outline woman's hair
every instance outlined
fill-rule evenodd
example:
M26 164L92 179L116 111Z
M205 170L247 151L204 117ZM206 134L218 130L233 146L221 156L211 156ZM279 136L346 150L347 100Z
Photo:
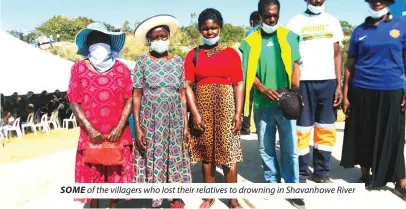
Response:
M198 24L199 30L200 32L201 28L205 21L209 20L213 20L215 22L222 28L224 23L223 22L223 18L221 14L218 10L212 8L208 8L201 12L198 18Z
M259 14L262 14L263 12L264 7L266 6L270 6L274 5L278 6L279 11L280 9L280 4L279 0L260 0L258 4L258 10Z

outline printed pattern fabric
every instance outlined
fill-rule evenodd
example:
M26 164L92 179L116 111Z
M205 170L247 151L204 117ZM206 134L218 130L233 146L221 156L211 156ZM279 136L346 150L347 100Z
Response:
M243 161L243 157L240 137L240 133L234 134L232 131L232 122L235 112L235 105L232 85L216 84L206 84L204 85L198 85L196 92L196 102L199 112L206 127L204 134L193 134L191 141L191 158L193 164L200 162L200 161L213 163L217 165L224 165L230 167L235 164Z
M146 136L147 148L146 152L140 152L137 148L135 151L134 172L135 170L134 182L139 183L191 183L192 181L189 155L187 145L183 138L184 119L183 108L180 98L179 89L184 88L185 84L183 65L183 60L177 56L169 60L163 59L156 59L147 55L143 55L138 58L134 74L134 88L143 88L143 93L140 118L142 127ZM162 199L154 199L152 206L157 207L162 204Z

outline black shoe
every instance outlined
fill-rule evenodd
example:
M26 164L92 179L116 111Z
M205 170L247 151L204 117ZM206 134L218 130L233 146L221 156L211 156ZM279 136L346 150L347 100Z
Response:
M405 201L406 201L406 186L402 187L395 187L394 192L393 190L394 194L395 194Z
M364 183L366 188L368 189L372 182L372 176L370 175L362 175L362 177L360 179L360 183Z
M295 207L299 209L305 209L305 203L303 199L290 199L291 204Z
M334 183L329 179L331 178L325 177L316 177L314 175L312 180L317 183Z
M307 183L307 179L300 179L299 182L302 183Z
M242 130L240 131L241 135L251 135L251 132L248 130Z

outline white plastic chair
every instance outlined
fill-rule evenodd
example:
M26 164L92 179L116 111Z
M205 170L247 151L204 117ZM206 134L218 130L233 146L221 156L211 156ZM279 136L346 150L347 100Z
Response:
M35 124L35 126L37 129L38 127L40 131L42 127L43 132L44 131L47 134L49 134L50 130L48 124L47 118L47 114L44 114L41 118L41 119L40 123Z
M23 125L21 127L23 135L26 135L25 130L25 128L29 127L34 133L36 137L37 135L36 130L34 122L34 113L32 113L28 115L27 122L21 124Z
M67 130L69 129L69 123L72 122L73 126L73 128L77 128L77 123L76 118L73 113L72 113L69 119L64 119L63 122L63 128Z
M2 132L2 131L1 129L0 131L0 137L2 145L2 147L5 147L5 142L4 144L5 140L5 137ZM0 129L4 128L2 127L0 127Z
M55 111L53 112L52 112L51 116L47 121L47 125L48 123L49 131L51 129L49 125L53 124L52 125L54 130L55 129L59 128L58 125L56 118L56 116L57 112Z
M17 118L13 123L13 125L8 127L5 127L5 131L7 135L6 137L10 136L9 135L9 132L14 131L15 131L18 137L19 138L21 139L23 137L22 132L20 128L20 122L21 118Z
M61 128L61 124L59 118L59 111L58 110L54 111L55 115L54 116L54 120L56 123L58 128Z

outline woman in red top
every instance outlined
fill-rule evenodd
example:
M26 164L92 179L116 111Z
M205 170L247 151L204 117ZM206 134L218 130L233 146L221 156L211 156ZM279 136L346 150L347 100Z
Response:
M206 9L199 15L198 26L203 38L204 45L199 46L199 53L195 64L194 65L195 50L190 51L186 56L185 65L185 75L187 82L187 98L192 118L192 127L191 132L193 136L191 140L191 160L193 164L203 161L203 173L205 183L215 183L215 166L219 165L223 167L224 175L228 183L237 183L237 164L243 160L240 137L241 119L243 100L243 77L241 60L239 54L233 49L223 45L219 44L219 37L223 24L223 20L220 12L214 9ZM202 203L201 208L208 208L215 202L212 198ZM234 199L230 201L230 208L241 208L237 200ZM196 90L191 89L196 82Z
M126 65L116 60L113 53L117 53L122 49L125 39L125 33L114 33L108 32L104 25L99 23L93 23L83 30L79 32L76 38L76 43L79 49L78 53L88 58L75 63L72 69L70 81L67 95L72 111L81 124L80 133L76 157L75 178L75 183L132 183L133 179L133 163L134 157L132 149L132 140L130 131L127 121L132 109L132 81L130 76L130 72ZM120 142L124 147L123 154L124 162L122 166L108 166L96 164L84 163L84 155L88 144L98 144L103 141ZM98 200L88 200L82 200L90 203L91 208L99 208ZM110 204L110 208L116 208L116 200L111 200Z

